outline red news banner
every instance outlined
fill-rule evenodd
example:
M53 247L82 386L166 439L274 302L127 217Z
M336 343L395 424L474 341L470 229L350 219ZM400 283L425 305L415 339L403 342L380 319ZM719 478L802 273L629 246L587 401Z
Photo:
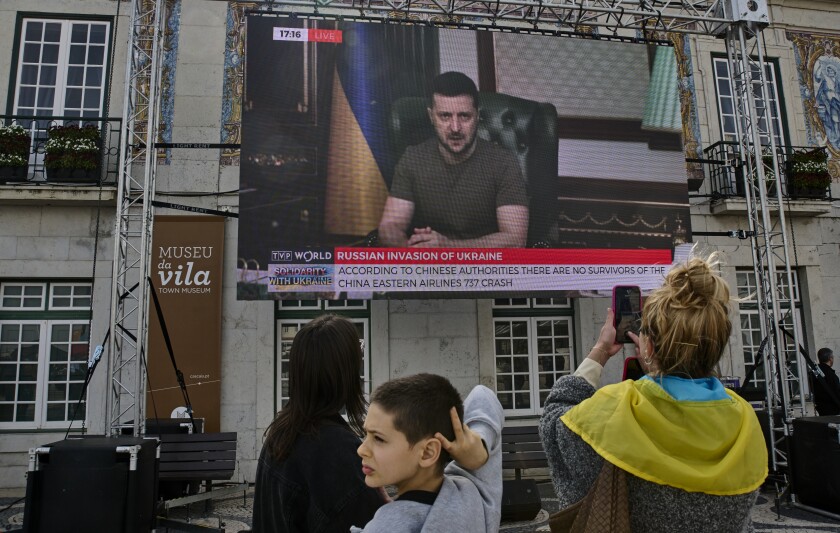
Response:
M644 289L651 289L661 285L663 277L675 262L683 261L690 251L692 245L682 245L675 250L673 259L671 250L567 249L439 249L393 248L335 248L333 260L333 287L335 291L376 291L399 292L432 291L523 291L608 290L619 283L637 285Z

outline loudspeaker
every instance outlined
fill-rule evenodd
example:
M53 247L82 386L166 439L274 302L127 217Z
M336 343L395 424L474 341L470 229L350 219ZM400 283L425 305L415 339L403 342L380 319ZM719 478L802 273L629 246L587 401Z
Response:
M98 436L60 441L30 450L30 456L23 524L23 531L31 533L68 533L100 531L129 533L150 532L153 525L158 473L157 440L131 437L102 437Z
M766 26L769 22L769 12L766 0L731 0L725 2L726 8L726 14L734 21L746 21L762 23Z
M838 432L840 425L840 416L824 416L798 418L793 421L793 429L791 467L793 471L793 492L801 503L833 513L840 514L840 442Z
M531 479L521 479L519 480L503 480L503 488L501 514L502 520L513 521L518 521L533 520L537 515L541 508L541 499L536 481Z

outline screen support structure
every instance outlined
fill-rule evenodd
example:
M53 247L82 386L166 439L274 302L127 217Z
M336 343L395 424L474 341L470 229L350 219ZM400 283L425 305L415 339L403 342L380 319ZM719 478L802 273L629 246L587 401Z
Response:
M125 94L122 115L122 142L120 147L111 296L110 330L112 334L108 354L108 377L105 416L106 431L112 436L130 433L135 436L142 434L145 417L145 367L144 362L148 328L148 289L145 281L149 271L153 216L152 201L154 196L157 155L153 148L158 131L160 80L166 4L165 0L132 0L126 63Z
M790 467L787 440L791 435L793 418L805 415L805 396L801 379L806 367L798 350L800 345L799 332L793 327L795 308L793 277L781 187L777 186L771 198L765 176L781 176L780 151L777 146L768 107L759 104L770 101L763 46L759 26L751 21L729 25L725 33L728 60L733 87L741 169L745 169L742 177L746 193L754 271L757 282L757 298L762 331L767 341L763 362L765 377L771 475L776 476L777 500L789 489ZM791 324L792 344L787 343L782 328L784 323ZM772 153L772 164L768 166L765 157ZM761 96L760 102L756 100L756 93Z
M765 137L773 154L772 171L779 175L778 153L772 136L765 131L771 124L765 108L757 106L754 90L759 90L767 102L768 82L764 71L761 32L768 22L766 0L655 1L651 0L559 0L549 3L538 0L499 1L478 3L471 0L355 0L250 0L256 11L349 18L377 22L404 22L451 25L494 31L539 33L643 41L663 32L723 36L735 93L740 162L747 171L743 174L762 327L769 339L763 362L767 379L766 401L772 438L769 443L771 467L778 474L777 488L787 491L791 465L781 444L790 433L793 416L804 414L804 399L800 379L790 367L803 368L795 347L789 356L779 325L795 311L792 295L783 293L783 287L793 288L780 186L772 202L763 178L769 170L760 156ZM130 426L135 435L141 433L145 410L143 359L148 326L148 305L143 280L149 269L156 154L151 148L157 137L158 119L164 0L133 0L126 73L126 99L123 112L124 141L121 151L112 293L111 325L113 332L109 356L109 394L106 408L107 424L113 435ZM782 413L780 426L774 421L774 412ZM795 346L799 344L798 332L793 328Z

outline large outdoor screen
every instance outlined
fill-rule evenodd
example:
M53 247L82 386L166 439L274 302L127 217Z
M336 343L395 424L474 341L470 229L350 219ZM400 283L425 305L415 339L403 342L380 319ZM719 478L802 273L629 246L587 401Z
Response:
M255 15L247 19L245 92L243 96L240 184L238 297L242 299L289 298L491 297L514 295L555 295L609 290L615 284L658 287L665 272L685 255L691 238L679 79L673 47L391 23L354 22Z

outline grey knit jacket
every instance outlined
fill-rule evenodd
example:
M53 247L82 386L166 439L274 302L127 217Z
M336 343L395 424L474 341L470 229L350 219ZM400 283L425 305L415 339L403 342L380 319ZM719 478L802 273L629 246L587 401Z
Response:
M683 490L650 482L627 473L628 496L632 531L648 533L697 532L722 533L731 532L736 533L753 531L750 513L758 492L732 496L720 496ZM594 394L596 390L583 377L565 376L557 380L546 402L540 425L540 433L547 456L553 482L561 509L582 499L590 489L602 467L604 459L561 421L560 417L573 407Z

